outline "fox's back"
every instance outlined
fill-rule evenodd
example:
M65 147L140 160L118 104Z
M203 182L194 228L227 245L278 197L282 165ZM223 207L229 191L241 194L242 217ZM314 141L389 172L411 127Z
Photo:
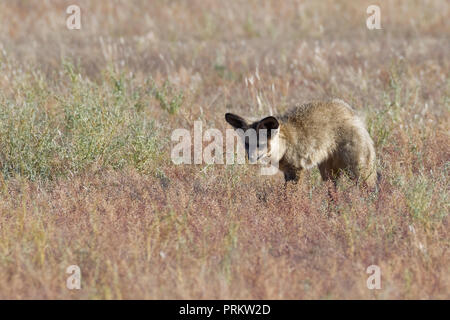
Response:
M345 137L345 133L352 125L357 117L354 111L344 102L340 100L334 100L322 102L313 102L296 106L279 117L282 124L282 135L293 148L291 152L303 155L311 155L317 152L319 157L323 157L320 154L328 153L334 150L341 141L340 140Z
M295 106L280 116L280 122L301 131L302 134L306 134L308 135L316 131L323 132L329 130L333 130L352 120L356 117L356 114L348 104L341 100L336 99L331 101L319 102L312 102L305 104Z

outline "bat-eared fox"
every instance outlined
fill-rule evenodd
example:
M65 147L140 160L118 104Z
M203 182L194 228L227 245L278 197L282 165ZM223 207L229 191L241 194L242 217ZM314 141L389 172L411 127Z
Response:
M368 133L362 120L348 104L341 100L335 99L327 102L313 102L296 106L280 116L269 116L257 121L248 122L242 117L229 113L225 115L226 121L236 129L241 129L245 132L249 129L254 129L256 133L257 144L253 149L249 147L248 140L244 141L248 159L265 157L273 163L277 162L284 175L286 181L298 181L305 170L318 166L323 180L330 180L335 181L343 172L359 183L372 189L377 183L377 174L375 166L375 152L372 140ZM260 139L262 129L266 129L266 139Z

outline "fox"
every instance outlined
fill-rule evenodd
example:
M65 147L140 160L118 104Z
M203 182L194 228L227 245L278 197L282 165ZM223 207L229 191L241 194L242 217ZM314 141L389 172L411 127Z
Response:
M225 113L225 121L235 129L247 130L252 129L256 131L257 142L254 148L249 145L248 139L244 141L247 160L265 158L278 165L278 169L284 173L285 181L297 183L302 179L305 171L317 167L323 181L331 180L335 186L340 176L345 173L358 184L362 184L371 189L375 188L380 175L376 169L376 158L374 144L366 128L363 120L349 104L339 99L334 99L327 101L319 101L296 105L283 114L272 116L268 116L256 121L251 121L232 113ZM262 129L266 130L266 139L261 139Z

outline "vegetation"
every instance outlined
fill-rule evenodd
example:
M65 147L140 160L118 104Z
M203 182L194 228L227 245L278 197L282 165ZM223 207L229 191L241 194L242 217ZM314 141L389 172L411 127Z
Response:
M5 1L0 4L0 195L0 298L115 299L143 298L152 299L335 299L450 298L449 185L450 155L449 140L450 62L448 58L450 5L445 1L380 1L382 30L368 30L365 25L367 1L238 1L196 0L186 1L81 1L82 30L67 30L65 20L66 1ZM179 128L192 129L194 120L203 121L203 127L225 130L224 112L261 116L282 111L296 102L340 97L365 115L368 129L375 142L382 175L378 191L370 193L359 189L343 178L331 200L317 170L310 172L301 186L284 186L282 175L263 177L254 165L174 165L170 159L172 130ZM66 267L77 264L82 271L81 290L66 289ZM375 264L381 267L381 290L368 290L366 267Z

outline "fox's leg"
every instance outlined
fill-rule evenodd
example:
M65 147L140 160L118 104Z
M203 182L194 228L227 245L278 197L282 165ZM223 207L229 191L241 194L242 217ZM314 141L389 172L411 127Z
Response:
M362 147L361 153L359 157L359 162L358 166L359 172L359 177L362 181L364 186L369 190L375 190L378 180L378 173L376 169L376 160L375 151L371 143L366 143L363 149Z
M368 163L362 163L354 170L357 177L357 183L360 184L369 190L375 190L378 180L379 176L377 171L372 163L366 164Z
M360 141L358 148L349 148L342 153L347 156L345 158L348 160L340 165L341 169L346 171L350 177L356 181L356 184L364 187L370 189L374 189L376 184L377 178L377 174L375 168L375 153L372 146L367 143Z
M336 184L336 179L339 177L337 176L339 171L337 170L335 161L336 160L331 157L330 158L319 164L318 167L323 181L331 180L332 181L335 186Z
M296 169L292 168L284 171L285 182L287 182L291 181L296 183L301 182L301 181L303 177L303 169Z
M331 157L330 158L326 160L320 164L318 166L322 179L324 182L331 181L332 183L328 185L328 195L332 202L333 201L337 201L337 195L336 191L337 185L336 181L337 177L337 172L335 169L335 164L336 160Z
M294 186L289 186L288 182L293 182L295 186L296 189L299 184L300 186L299 181L301 181L303 176L303 171L302 169L298 170L291 168L289 169L284 169L283 171L285 179L284 188L284 196L285 200L288 200L288 196L291 192L290 193L289 189Z

